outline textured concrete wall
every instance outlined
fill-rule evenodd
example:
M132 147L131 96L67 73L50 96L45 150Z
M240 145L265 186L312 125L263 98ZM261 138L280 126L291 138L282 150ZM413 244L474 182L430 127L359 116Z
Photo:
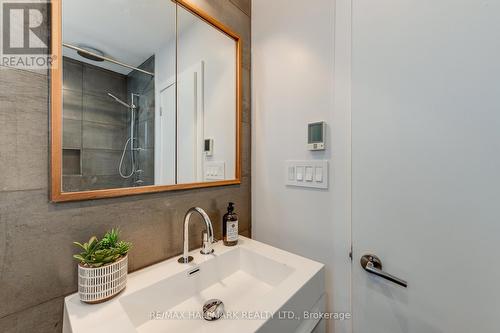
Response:
M134 270L179 254L182 246L182 218L187 209L193 205L205 208L214 222L216 233L220 237L221 219L228 201L235 201L240 218L242 235L250 235L250 34L249 0L191 0L196 4L242 35L244 44L243 98L244 102L243 127L243 177L241 186L235 186L175 192L114 199L62 204L51 204L48 200L49 169L48 164L49 143L48 138L49 109L48 92L48 76L42 73L0 67L0 332L44 333L61 331L63 302L64 296L76 291L76 264L71 257L75 251L72 240L85 240L93 234L99 234L112 227L120 227L123 237L135 244L130 256L130 269ZM199 239L200 227L192 229L194 239Z

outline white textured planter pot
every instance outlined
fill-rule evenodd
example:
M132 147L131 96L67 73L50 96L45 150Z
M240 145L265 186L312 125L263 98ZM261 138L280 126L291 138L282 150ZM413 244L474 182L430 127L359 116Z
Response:
M90 268L80 265L78 267L78 287L80 300L87 303L100 303L110 299L119 293L125 288L127 280L128 262L128 255L109 265L96 268Z

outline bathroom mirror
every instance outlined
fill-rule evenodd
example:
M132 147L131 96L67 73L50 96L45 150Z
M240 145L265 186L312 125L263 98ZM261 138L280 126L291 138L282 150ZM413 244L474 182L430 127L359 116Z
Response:
M238 35L199 9L183 1L161 0L138 1L134 0L58 0L52 4L52 49L56 60L51 71L51 197L54 202L92 199L173 190L238 184L240 177L240 144L241 98L240 93L241 41Z

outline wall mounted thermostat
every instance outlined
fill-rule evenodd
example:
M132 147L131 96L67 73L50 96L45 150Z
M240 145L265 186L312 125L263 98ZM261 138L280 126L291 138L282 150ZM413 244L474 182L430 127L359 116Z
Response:
M308 149L312 151L318 151L325 150L326 123L323 121L320 122L308 123Z
M213 139L205 139L204 142L204 152L207 157L213 156L213 143L214 145Z

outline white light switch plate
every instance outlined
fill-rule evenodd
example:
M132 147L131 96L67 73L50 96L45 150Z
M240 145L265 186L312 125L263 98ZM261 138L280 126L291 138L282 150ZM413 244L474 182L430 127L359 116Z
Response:
M210 162L205 162L204 171L204 176L205 180L225 180L225 162L213 161L208 161Z
M285 172L285 184L288 186L306 187L313 188L328 189L328 176L329 162L325 160L311 160L305 161L286 161Z

